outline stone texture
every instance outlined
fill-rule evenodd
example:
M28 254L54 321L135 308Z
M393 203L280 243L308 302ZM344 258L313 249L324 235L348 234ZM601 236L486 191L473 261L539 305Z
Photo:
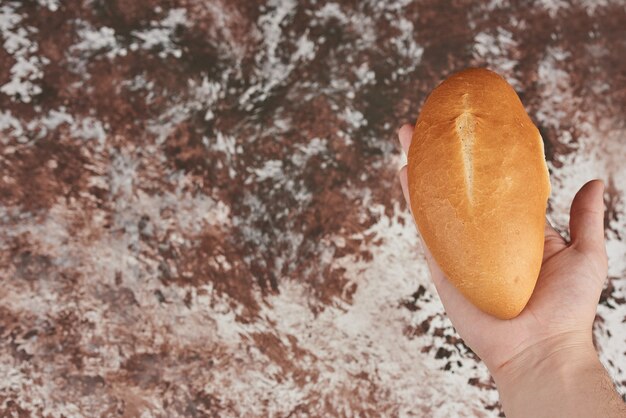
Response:
M401 124L414 121L426 94L446 75L469 66L486 66L501 73L515 87L545 139L553 187L549 210L554 225L565 230L572 195L588 179L600 177L608 184L606 226L611 274L600 304L594 332L601 357L623 394L626 387L626 212L624 200L626 188L626 3L622 1L394 1L100 0L0 1L0 326L0 415L25 417L340 416L493 417L501 414L494 387L484 367L451 328L429 279L418 241L395 175L402 161L394 133Z

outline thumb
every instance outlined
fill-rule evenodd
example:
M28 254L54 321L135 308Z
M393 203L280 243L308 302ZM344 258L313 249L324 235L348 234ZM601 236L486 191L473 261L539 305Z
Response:
M599 180L592 180L584 185L577 193L572 203L570 211L570 225L571 245L583 252L592 255L596 255L601 254L606 256L606 252L604 240L604 204L603 200L604 184Z

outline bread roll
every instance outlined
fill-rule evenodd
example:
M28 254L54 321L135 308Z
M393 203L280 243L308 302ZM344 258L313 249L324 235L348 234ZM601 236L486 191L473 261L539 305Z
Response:
M545 212L550 189L549 175L545 160L542 139L514 90L502 77L487 69L468 69L452 75L433 90L424 104L416 124L408 156L408 179L411 208L422 237L441 269L466 298L483 311L503 319L513 318L521 312L532 294L541 266L544 242Z

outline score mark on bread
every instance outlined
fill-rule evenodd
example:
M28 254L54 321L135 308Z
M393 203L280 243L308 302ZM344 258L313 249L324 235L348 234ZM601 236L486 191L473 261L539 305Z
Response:
M471 112L468 101L468 93L464 93L462 96L463 111L455 120L459 138L462 144L461 150L463 155L464 169L467 186L467 195L470 202L473 200L472 188L473 180L473 160L472 156L475 133L475 117Z

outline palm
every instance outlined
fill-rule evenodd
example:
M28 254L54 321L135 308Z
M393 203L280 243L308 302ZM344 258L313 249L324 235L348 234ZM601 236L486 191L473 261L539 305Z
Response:
M490 367L498 367L526 348L546 338L573 330L572 328L586 323L585 317L590 309L595 310L595 303L589 296L589 287L586 279L599 276L593 266L572 247L551 227L546 225L543 264L532 296L523 312L516 318L503 321L482 312L466 301L463 315L451 315L452 322L468 344L482 359L490 359ZM442 275L437 278L433 277L435 283L448 280ZM467 311L470 311L472 320L467 319Z
M581 323L577 320L581 310L581 305L590 305L589 296L590 287L588 281L596 277L605 277L606 271L598 272L596 267L574 247L569 245L552 227L546 225L546 237L544 249L544 259L535 290L526 310L526 314L541 318L550 318L549 323L542 323L537 325L553 328L568 327L575 323ZM595 309L595 302L591 307Z

